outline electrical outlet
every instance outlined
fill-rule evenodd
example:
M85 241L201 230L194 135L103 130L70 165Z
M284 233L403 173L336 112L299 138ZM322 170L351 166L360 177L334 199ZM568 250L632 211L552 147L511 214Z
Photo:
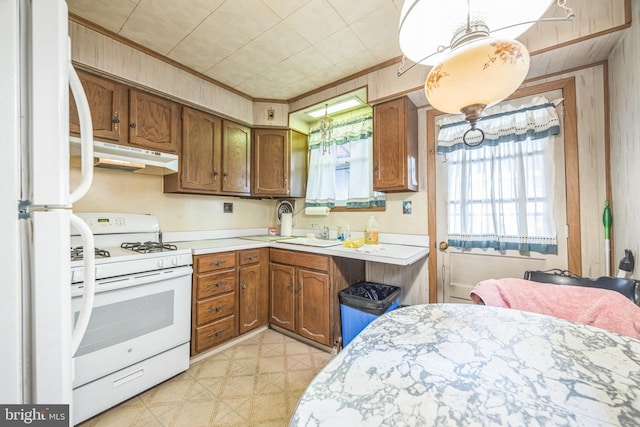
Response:
M226 213L233 213L233 203L232 203L227 202L223 203L223 212Z

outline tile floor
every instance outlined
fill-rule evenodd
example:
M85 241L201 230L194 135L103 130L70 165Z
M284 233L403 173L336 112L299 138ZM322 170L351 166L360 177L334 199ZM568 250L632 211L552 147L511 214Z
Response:
M313 377L333 356L328 353L305 344L272 330L266 330L250 338L194 364L185 372L81 424L82 427L106 426L122 427L127 426L146 427L163 426L232 426L236 427L261 426L286 426L299 398Z

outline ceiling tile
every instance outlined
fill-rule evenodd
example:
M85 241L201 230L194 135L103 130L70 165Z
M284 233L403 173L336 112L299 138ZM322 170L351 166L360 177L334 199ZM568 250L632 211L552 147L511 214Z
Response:
M255 45L273 54L281 60L287 59L311 45L285 21L282 21L254 40Z
M358 37L347 27L346 27L341 30L324 39L316 44L317 49L321 52L335 64L345 60L365 50L365 47Z
M364 16L349 26L368 49L373 50L377 44L386 43L391 39L398 43L399 12L393 4L388 3ZM398 46L398 54L400 54L399 44Z
M346 24L350 24L359 19L371 13L372 11L389 4L389 0L351 0L347 1L341 0L328 0L331 5L342 18Z
M234 43L232 48L238 48L257 37L261 34L281 21L280 17L270 9L260 0L228 0L213 13L212 20L209 24L215 27L220 37L225 39L229 38L233 41L242 40L242 44L238 45Z
M140 0L67 0L67 3L69 12L82 17L94 23L115 33L118 33L137 5Z
M289 16L286 20L293 28L308 41L313 44L321 40L345 27L346 24L333 8L324 0L312 0Z
M168 57L193 69L199 72L204 72L223 60L235 51L224 44L220 44L215 38L209 36L205 33L199 33L193 32L178 44L168 55Z
M162 54L166 54L204 20L212 11L195 3L186 8L182 3L171 0L141 0L120 32L121 35Z
M306 49L287 59L285 63L289 66L301 72L302 74L307 75L314 74L320 70L328 67L334 64L315 46L311 46Z
M252 77L256 74L255 70L248 68L245 63L237 60L233 57L228 57L210 69L204 72L204 74L214 79L233 87L246 80Z
M262 0L262 2L279 16L283 19L287 17L301 7L303 7L309 0Z

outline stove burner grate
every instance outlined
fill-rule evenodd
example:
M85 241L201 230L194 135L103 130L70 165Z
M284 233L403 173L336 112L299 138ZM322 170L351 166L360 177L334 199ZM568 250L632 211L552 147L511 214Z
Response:
M121 248L134 251L140 253L148 253L177 250L177 246L170 244L156 242L152 242L148 241L143 243L139 242L125 242L121 244Z
M84 254L84 249L82 245L77 247L72 247L70 251L71 261L83 260ZM110 257L110 253L106 250L100 249L95 247L94 253L96 258L101 258Z

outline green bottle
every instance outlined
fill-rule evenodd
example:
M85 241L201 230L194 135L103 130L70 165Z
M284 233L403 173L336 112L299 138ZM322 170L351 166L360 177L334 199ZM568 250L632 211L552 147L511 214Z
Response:
M612 222L612 217L610 209L608 200L605 200L605 206L603 214L603 221L605 232L605 239L610 239L610 233Z

